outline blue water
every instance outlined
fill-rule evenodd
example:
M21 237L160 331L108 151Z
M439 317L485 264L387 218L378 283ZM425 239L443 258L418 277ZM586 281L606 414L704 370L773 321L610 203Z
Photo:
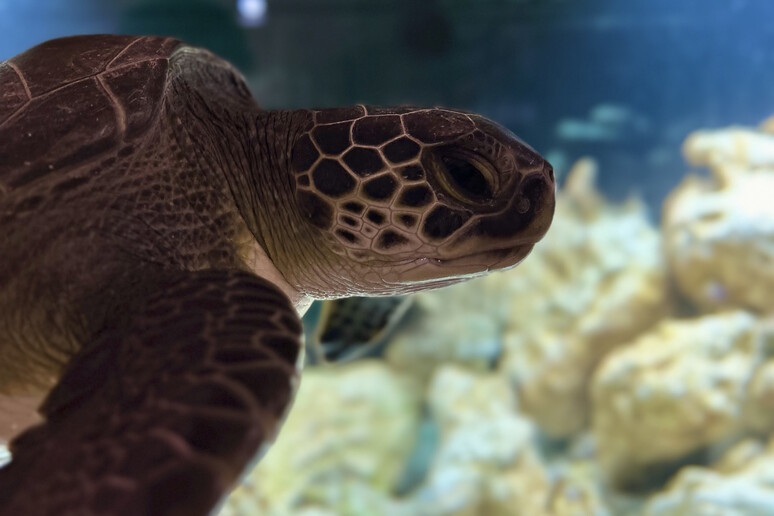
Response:
M445 105L474 110L496 119L544 152L556 157L559 168L588 153L600 160L602 189L615 198L634 192L644 196L657 211L661 198L685 173L678 147L687 133L699 127L757 123L774 111L774 3L767 0L639 0L491 1L268 0L265 20L257 27L246 27L235 0L121 0L0 0L0 58L7 58L45 39L74 33L105 32L166 33L208 47L236 63L245 72L259 101L266 107L351 104L356 102Z

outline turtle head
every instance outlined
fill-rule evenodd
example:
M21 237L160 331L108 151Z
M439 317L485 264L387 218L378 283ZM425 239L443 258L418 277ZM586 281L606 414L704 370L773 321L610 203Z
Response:
M307 129L294 141L289 157L295 185L294 195L302 220L312 228L312 245L325 255L325 273L334 295L391 294L438 287L493 270L509 268L520 262L548 230L553 215L555 184L552 167L538 153L506 129L478 115L445 109L355 107L314 111Z

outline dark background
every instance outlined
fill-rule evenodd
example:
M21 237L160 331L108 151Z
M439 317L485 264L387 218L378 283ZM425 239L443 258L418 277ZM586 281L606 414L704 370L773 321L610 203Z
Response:
M599 159L603 191L617 199L633 192L645 196L657 216L661 198L687 172L678 148L687 133L697 128L737 124L756 124L774 112L774 3L769 0L394 0L267 0L265 17L258 23L241 18L236 0L0 0L0 59L5 59L45 39L70 34L96 32L151 33L174 35L209 48L236 63L244 71L259 102L266 107L330 106L355 103L447 105L480 112L501 122L549 156L560 171L582 154ZM592 132L568 135L559 129L567 118L588 123L590 111L602 103L620 115L600 136Z

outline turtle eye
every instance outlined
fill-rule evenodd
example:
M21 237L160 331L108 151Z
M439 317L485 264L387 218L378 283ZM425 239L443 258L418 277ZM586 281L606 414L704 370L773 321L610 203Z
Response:
M465 152L460 149L445 149L440 152L440 178L446 191L460 201L466 203L479 204L491 201L493 197L492 175L489 166L471 153Z

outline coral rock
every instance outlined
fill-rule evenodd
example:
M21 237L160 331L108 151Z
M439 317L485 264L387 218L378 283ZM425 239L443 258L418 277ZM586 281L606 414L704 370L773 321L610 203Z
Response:
M732 127L721 130L699 130L688 136L683 145L683 153L687 161L693 165L708 166L714 170L733 164L750 167L774 166L774 135L740 127Z
M770 445L761 454L761 445L746 440L730 450L727 456L721 459L721 464L713 468L696 467L690 466L682 469L665 490L653 496L645 507L644 516L745 515L770 515L774 506L774 486L771 481L774 476L774 446ZM739 458L733 455L740 455L746 459L746 463L729 467L729 463L739 462Z
M565 464L555 475L556 477L547 506L546 514L552 516L610 516L611 512L606 505L603 494L597 465L591 461L572 461Z
M753 432L764 434L774 432L774 357L774 320L769 318L760 322L758 326L758 335L761 347L762 362L753 374L747 386L744 408L744 419L746 428Z
M620 485L639 482L643 476L716 442L734 437L743 428L742 409L747 384L760 361L761 341L754 316L745 312L734 312L687 320L668 320L608 356L594 375L592 387L593 405L593 430L598 447L599 459L608 478Z
M774 209L770 192L774 191L774 135L739 129L729 129L723 131L697 132L686 140L685 151L692 162L710 167L714 175L708 180L689 175L670 195L664 204L663 227L665 251L676 282L683 294L704 309L737 308L765 311L774 306Z
M536 428L530 422L518 414L514 395L504 378L491 374L481 375L453 366L444 366L437 371L430 384L428 398L431 412L440 429L441 441L426 482L418 491L416 498L421 514L467 516L485 514L495 516L539 515L551 489L542 463L535 451Z
M475 286L457 285L438 292L430 292L416 295L415 309L417 313L394 337L386 352L386 360L398 370L410 373L423 381L427 381L437 366L443 363L455 363L479 370L490 369L501 352L501 326L493 316L471 305L471 298L486 297L486 293L473 295ZM480 288L485 283L478 283Z

